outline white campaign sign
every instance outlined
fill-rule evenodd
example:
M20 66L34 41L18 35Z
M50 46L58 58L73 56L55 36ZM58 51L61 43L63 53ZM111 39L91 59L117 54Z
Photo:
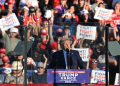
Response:
M0 19L0 27L2 31L4 31L12 27L20 25L20 24L15 14L14 13L10 15L5 19L5 18Z
M71 49L74 50L78 51L80 56L84 62L89 61L88 56L89 53L88 48L80 49L74 48L76 49Z
M116 73L115 81L114 85L119 85L119 73Z
M110 10L102 8L99 7L96 12L94 18L94 19L103 20L103 19L108 20L111 15L113 12L113 10Z
M96 27L94 26L79 26L78 24L77 29L76 38L84 38L82 37L86 38L84 39L95 40L96 34Z
M31 3L33 7L36 6L38 6L38 4L37 0L28 0L28 2ZM24 5L22 6L26 5L26 2L27 0L21 0L19 4L20 5Z
M98 83L96 82L100 81L105 83L105 71L103 70L92 70L92 72L91 76L93 77L90 81L90 83ZM108 73L108 80L109 78L109 71Z
M0 67L1 73L4 74L8 74L12 72L11 68L4 68Z

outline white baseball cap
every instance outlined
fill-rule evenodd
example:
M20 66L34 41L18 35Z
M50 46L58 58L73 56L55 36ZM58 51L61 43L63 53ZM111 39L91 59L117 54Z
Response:
M50 18L52 15L52 11L50 10L46 10L44 17L46 18Z
M22 10L25 9L29 11L29 8L26 6L25 5L22 9Z
M80 10L81 15L90 13L85 9L84 8L81 12Z
M18 33L18 28L12 28L11 27L10 32L14 32Z
M18 61L14 61L11 66L11 69L14 70L19 70L23 69L23 67L22 63Z

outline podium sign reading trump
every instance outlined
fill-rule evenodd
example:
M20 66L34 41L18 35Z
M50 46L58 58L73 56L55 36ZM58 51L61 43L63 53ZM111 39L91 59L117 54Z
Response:
M84 38L82 37L86 38L84 39L95 40L96 32L96 27L94 26L82 26L78 25L77 27L77 31L76 38Z
M89 70L82 70L72 69L68 70L64 69L47 69L47 83L89 83L89 78L90 78L89 74Z
M100 81L105 83L105 71L104 70L92 70L92 74L91 75L92 76L92 79L90 80L90 83L97 83L98 81ZM108 76L108 79L109 79L109 76ZM108 75L110 75L108 74Z
M75 50L78 51L80 56L82 59L82 61L86 62L86 61L90 60L88 59L88 55L89 53L88 48L81 49L76 48L71 50Z

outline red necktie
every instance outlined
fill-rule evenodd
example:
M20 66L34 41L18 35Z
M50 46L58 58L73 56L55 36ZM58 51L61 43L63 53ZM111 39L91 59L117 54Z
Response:
M67 69L70 69L70 57L67 53Z

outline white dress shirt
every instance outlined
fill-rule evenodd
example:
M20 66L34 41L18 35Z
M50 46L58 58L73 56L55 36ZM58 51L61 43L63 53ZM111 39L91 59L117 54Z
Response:
M67 52L66 51L62 49L63 51L65 61L66 67L67 70ZM69 54L70 56L70 51Z

